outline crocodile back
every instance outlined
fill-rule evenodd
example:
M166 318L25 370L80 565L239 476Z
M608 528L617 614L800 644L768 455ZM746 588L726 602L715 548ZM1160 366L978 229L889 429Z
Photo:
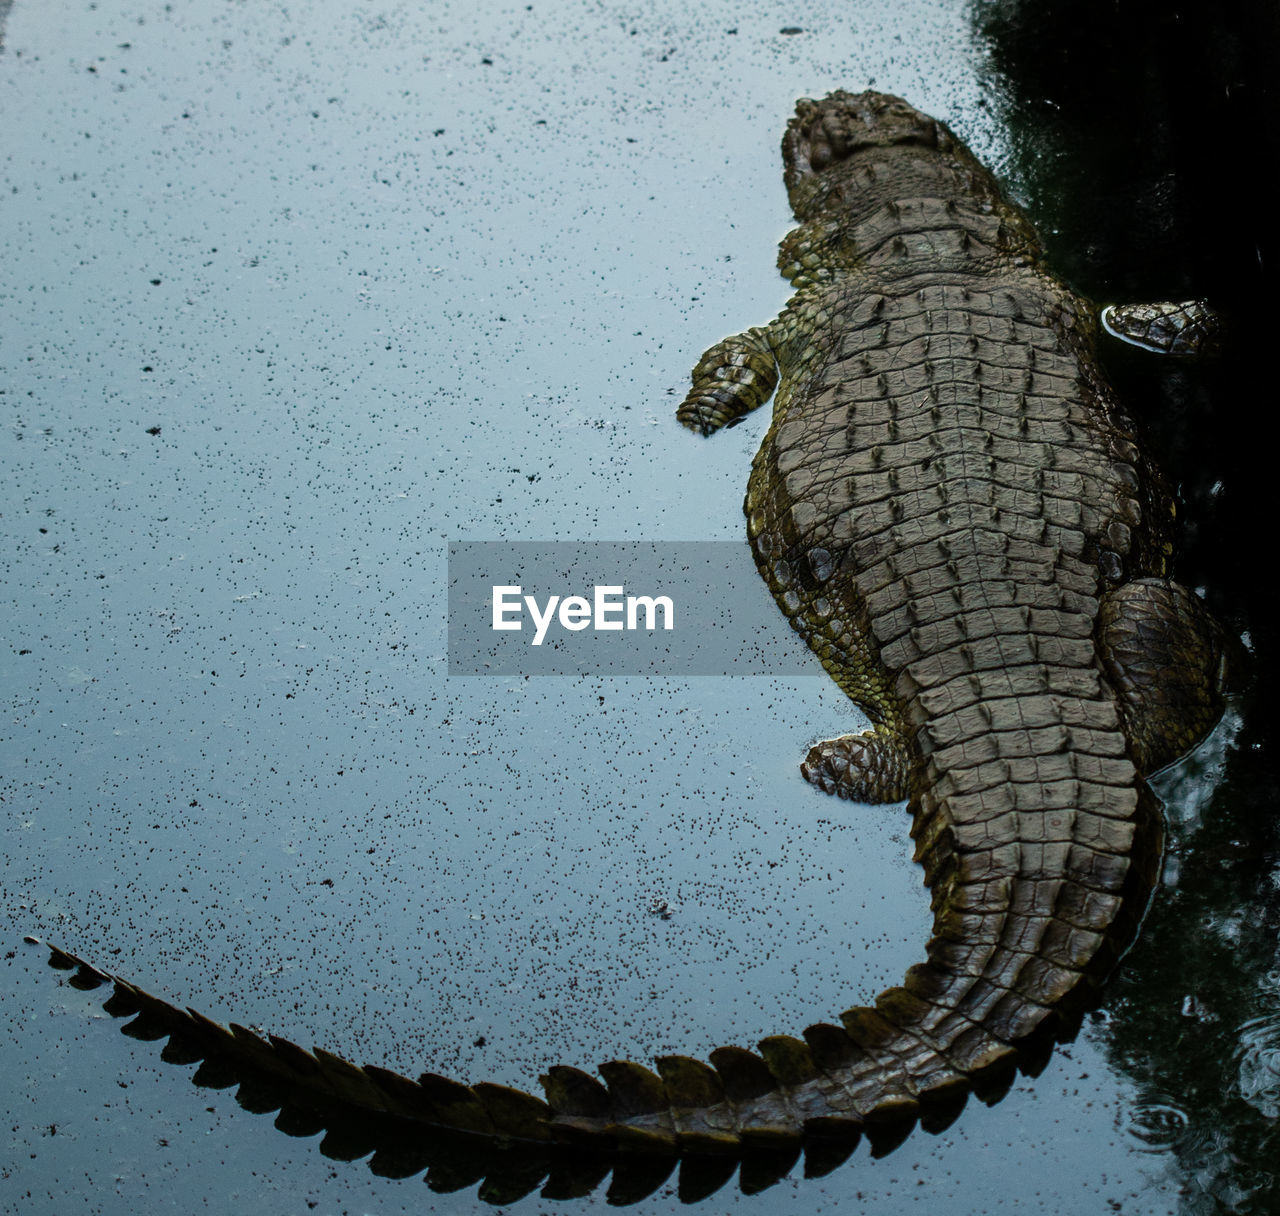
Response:
M777 347L782 376L772 425L755 460L746 506L756 561L783 609L840 684L879 723L892 723L913 739L912 832L933 898L935 922L928 960L878 1003L906 1038L893 1051L936 1049L969 1071L992 1036L1007 1043L1029 1035L1070 993L1091 988L1122 950L1153 887L1160 816L1129 755L1113 691L1100 671L1094 634L1101 594L1134 575L1161 571L1163 493L1132 442L1129 426L1095 367L1093 321L1083 302L1043 268L1036 236L986 171L941 126L921 115L905 140L860 146L816 185L794 171L802 115L789 133L789 182L803 226L784 243L782 261L801 289L793 305L796 341Z

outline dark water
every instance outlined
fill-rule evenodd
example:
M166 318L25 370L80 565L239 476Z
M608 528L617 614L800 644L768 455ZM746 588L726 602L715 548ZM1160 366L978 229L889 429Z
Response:
M1280 1206L1276 1168L1280 1143L1280 975L1274 715L1269 705L1276 672L1276 632L1264 528L1273 477L1267 445L1248 441L1252 423L1274 398L1265 317L1274 290L1276 242L1265 180L1277 153L1276 14L1263 5L1201 6L1075 4L978 4L974 24L987 47L1002 116L1013 133L1013 175L1023 181L1059 264L1094 299L1208 296L1232 315L1237 340L1219 366L1148 368L1142 359L1117 357L1112 375L1141 410L1153 443L1178 491L1183 515L1177 572L1250 642L1252 672L1239 700L1241 723L1212 796L1174 797L1166 882L1103 1010L1107 1058L1137 1083L1140 1118L1178 1164L1180 1209L1187 1212L1273 1212ZM1198 776L1194 761L1173 779L1186 792ZM1105 191L1078 190L1080 181L1105 183Z
M1274 686L1266 443L1270 215L1260 183L1280 130L1268 74L1277 42L1262 10L1086 5L681 4L265 6L0 3L6 269L0 349L7 616L0 792L4 827L0 1205L6 1211L483 1211L473 1186L448 1195L326 1157L115 1032L90 995L61 984L21 935L37 933L207 1012L399 1068L526 1084L547 1064L706 1049L808 1025L895 982L920 953L928 918L901 817L829 804L795 773L807 743L857 723L827 681L449 680L444 675L443 547L449 539L723 539L741 535L741 491L764 418L700 445L670 420L693 360L714 339L768 318L786 298L772 256L787 223L776 144L795 96L875 84L945 118L1011 181L1071 281L1098 300L1208 294L1235 315L1237 344L1216 367L1169 366L1116 352L1114 369L1181 496L1180 575L1250 640L1253 677L1213 744L1165 779L1173 832L1166 884L1102 1009L1034 1081L875 1162L864 1151L823 1180L792 1172L760 1199L726 1186L706 1206L775 1211L1274 1212L1280 1024L1272 726L1263 692ZM674 1177L641 1206L677 1207Z

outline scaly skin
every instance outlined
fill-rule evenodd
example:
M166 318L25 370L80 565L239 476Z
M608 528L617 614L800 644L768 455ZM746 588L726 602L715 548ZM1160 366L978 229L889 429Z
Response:
M1219 715L1224 639L1193 596L1166 578L1168 502L1096 364L1094 309L1046 271L1034 231L951 132L894 97L836 94L821 103L801 102L784 141L788 189L800 227L783 241L780 265L798 291L774 324L725 341L705 356L679 419L706 434L734 421L776 389L773 423L755 459L745 505L756 562L780 606L838 683L872 718L873 731L817 745L804 765L805 776L828 791L872 802L911 798L914 836L936 916L927 959L871 1010L844 1015L845 1031L862 1054L841 1081L868 1115L965 1091L1038 1029L1064 1030L1129 942L1155 883L1162 820L1142 778L1194 745Z
M214 1081L246 1083L252 1109L284 1108L289 1126L339 1125L365 1152L381 1127L413 1169L436 1162L429 1180L457 1180L457 1142L534 1145L518 1167L488 1166L491 1197L513 1198L552 1174L546 1194L585 1194L614 1166L614 1202L636 1198L660 1183L670 1166L645 1174L635 1154L690 1155L680 1193L692 1199L724 1182L743 1153L743 1187L780 1177L804 1141L811 1173L831 1168L866 1131L876 1152L896 1144L915 1118L935 1129L953 1118L969 1091L996 1097L1019 1063L1030 1070L1053 1038L1070 1033L1134 933L1157 879L1161 813L1143 778L1193 746L1221 712L1224 637L1193 596L1167 578L1169 502L1096 365L1094 309L1047 272L1032 227L949 130L893 97L837 93L821 102L801 101L784 140L787 188L800 226L783 241L779 264L797 292L777 321L718 343L700 361L679 420L708 435L774 396L774 421L754 462L745 507L758 566L781 607L839 685L870 716L873 730L815 746L802 771L827 791L868 802L907 799L935 919L926 959L875 1003L791 1037L713 1052L710 1065L679 1056L659 1060L657 1074L625 1061L601 1066L605 1085L573 1068L553 1068L543 1080L547 1102L500 1086L401 1077L210 1023L115 979L112 1012L140 1014L134 1035L170 1038L171 1059L204 1059ZM52 960L89 988L113 978L57 950ZM594 1155L557 1158L560 1144Z

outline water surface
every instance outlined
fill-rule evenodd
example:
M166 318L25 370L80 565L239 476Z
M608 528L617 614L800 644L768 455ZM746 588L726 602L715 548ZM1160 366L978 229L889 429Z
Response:
M1105 114L1059 83L1016 5L637 3L222 4L0 2L4 249L0 386L5 414L3 848L5 1151L0 1159L0 1206L15 1212L480 1211L485 1203L329 1160L115 1032L93 997L60 983L22 936L38 934L202 1011L397 1068L528 1085L546 1065L689 1052L800 1028L874 995L920 957L929 917L900 810L839 805L803 784L796 767L809 743L860 723L826 680L446 679L444 551L451 540L710 540L741 536L741 495L764 415L705 443L672 422L694 360L716 338L771 318L787 297L772 258L788 222L777 145L796 96L877 86L947 120L1032 208L1063 267L1089 292L1162 294L1242 261L1234 245L1215 261L1187 234L1197 161L1124 157L1096 135ZM720 1191L714 1210L1096 1212L1262 1211L1274 1195L1277 1037L1275 895L1268 722L1248 698L1211 747L1169 779L1177 835L1167 887L1106 1006L1033 1082L876 1162L864 1150L824 1180L792 1174L760 1200ZM1189 577L1270 661L1245 558L1252 468L1212 424L1238 371L1150 370L1120 362L1187 503ZM1136 220L1132 178L1156 182ZM673 1182L640 1207L676 1207ZM773 644L799 645L779 616Z

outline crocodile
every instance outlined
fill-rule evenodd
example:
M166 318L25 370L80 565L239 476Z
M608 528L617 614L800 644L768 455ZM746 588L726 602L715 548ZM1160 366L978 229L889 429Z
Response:
M136 1038L169 1038L166 1059L202 1063L197 1082L240 1085L240 1102L298 1133L330 1128L326 1151L350 1158L380 1147L379 1172L408 1173L430 1166L429 1183L443 1187L488 1176L486 1197L505 1201L544 1183L544 1196L584 1195L612 1169L614 1203L652 1191L681 1157L681 1197L700 1198L741 1168L744 1190L780 1178L804 1147L807 1171L819 1174L845 1158L864 1135L877 1155L895 1147L916 1123L936 1132L956 1117L970 1093L991 1102L1074 1031L1135 934L1159 877L1163 813L1145 778L1195 746L1222 713L1233 645L1196 596L1170 579L1172 500L1098 365L1099 313L1050 272L1033 226L950 129L894 96L840 92L798 104L783 141L786 187L799 226L782 240L778 264L795 293L776 320L716 343L699 361L678 421L708 436L773 399L773 419L753 463L744 509L756 564L785 615L871 725L812 747L801 768L808 781L836 796L868 803L906 803L935 918L924 960L874 1002L802 1031L711 1052L709 1063L683 1056L602 1064L599 1077L558 1065L541 1078L546 1097L427 1074L416 1080L202 1018L54 947L50 960L83 988L114 984L107 1006ZM1209 322L1197 303L1110 310L1107 328L1176 354Z

